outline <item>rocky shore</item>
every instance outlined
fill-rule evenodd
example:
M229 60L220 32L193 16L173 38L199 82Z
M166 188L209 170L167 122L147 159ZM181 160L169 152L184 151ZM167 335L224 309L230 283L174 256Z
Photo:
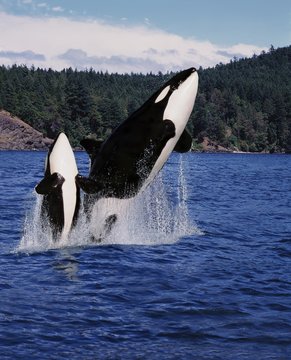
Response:
M202 142L198 144L199 148L195 150L198 152L200 152L223 153L229 153L238 152L238 149L234 148L232 149L226 148L211 140L207 137L204 137Z
M193 148L192 146L192 150L193 152L204 153L228 153L235 154L233 153L248 154L265 154L276 153L278 154L283 153L287 153L278 150L278 148L276 152L275 150L271 152L269 151L253 152L243 151L238 148L234 146L228 148L221 145L214 141L213 141L207 137L204 137L202 142L198 143L197 145L197 142Z
M0 109L0 150L47 150L53 140L46 137L40 132L36 130L26 123L17 117L14 116L8 112Z

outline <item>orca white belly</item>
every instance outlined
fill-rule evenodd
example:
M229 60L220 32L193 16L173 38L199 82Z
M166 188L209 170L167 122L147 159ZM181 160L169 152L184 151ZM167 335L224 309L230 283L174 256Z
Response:
M65 180L62 186L63 205L64 219L64 226L62 231L61 238L63 238L67 236L71 228L76 207L77 203L77 187L75 182L75 178L78 173L77 165L75 159L74 154L68 139L64 133L61 133L58 138L49 156L50 174L57 173L62 175Z

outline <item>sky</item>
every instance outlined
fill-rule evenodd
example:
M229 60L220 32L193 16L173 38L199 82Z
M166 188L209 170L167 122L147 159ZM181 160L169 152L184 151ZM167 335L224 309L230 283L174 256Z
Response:
M0 0L0 63L9 66L16 64L59 70L70 67L80 70L93 68L97 71L104 71L122 73L138 73L178 71L192 66L205 68L214 66L219 63L226 63L235 58L248 57L268 50L272 44L275 48L291 45L291 0L133 0Z

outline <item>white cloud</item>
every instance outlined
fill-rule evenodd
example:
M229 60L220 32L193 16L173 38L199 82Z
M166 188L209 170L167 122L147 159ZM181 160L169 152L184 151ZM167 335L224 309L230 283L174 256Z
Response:
M208 41L202 41L192 38L184 38L175 34L143 25L139 26L113 25L98 21L74 20L63 17L35 17L10 15L6 13L0 13L0 49L6 56L0 58L0 62L6 65L10 65L15 63L32 65L60 70L66 67L70 67L82 69L92 67L97 70L107 70L111 72L159 72L174 71L193 66L201 66L206 67L215 65L220 62L224 63L229 61L232 56L250 56L254 53L260 53L264 49L254 45L236 44L230 47L221 47ZM23 60L23 54L33 54L38 56L27 56ZM22 54L21 60L17 58L15 54Z
M47 8L48 7L47 3L39 3L38 2L37 7L42 7Z
M115 55L109 56L90 56L84 51L80 49L69 49L67 52L59 56L59 58L64 60L68 63L73 67L77 62L79 70L80 69L96 68L105 72L108 68L115 69L114 72L117 72L121 67L123 70L123 72L129 73L133 71L132 69L134 68L136 72L144 72L144 68L150 68L157 71L161 70L166 72L168 70L165 68L161 68L161 64L160 64L149 58L144 59L139 57L119 56Z
M150 24L150 19L146 17L145 19L144 17L144 22L146 25L150 25L151 23Z
M33 51L28 50L26 51L19 52L11 51L0 51L0 59L2 58L6 58L12 60L21 61L25 60L32 61L45 61L45 56L41 54L34 53Z
M65 10L63 8L59 6L54 6L56 7L52 7L52 11L57 12L62 12Z

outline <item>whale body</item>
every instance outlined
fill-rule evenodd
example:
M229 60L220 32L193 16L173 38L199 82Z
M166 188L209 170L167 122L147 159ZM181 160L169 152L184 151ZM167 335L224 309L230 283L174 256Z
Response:
M124 201L118 200L132 198L147 187L164 165L173 150L180 152L185 152L191 150L192 138L185 128L193 109L198 87L198 75L195 68L190 68L177 74L168 81L157 91L137 110L115 129L106 141L102 143L88 138L82 140L81 144L89 154L91 161L90 172L88 178L77 174L76 181L86 194L91 194L91 202L96 205L91 209L92 216L97 217L100 212L100 203L97 205L98 200L105 204L111 203L110 207L102 211L105 217L97 220L104 223L103 230L99 233L106 234L118 217L120 202L124 210ZM103 201L110 198L110 201Z
M50 226L51 226L53 235L56 240L58 238L63 239L67 237L72 227L75 223L77 218L80 206L80 190L75 181L75 178L78 173L75 157L68 139L64 133L60 133L50 148L46 160L44 177L35 188L37 193L43 195L41 210L41 216L42 220L48 220Z
M88 194L98 194L98 197L106 197L127 198L136 195L138 191L144 188L148 185L163 166L172 151L186 152L190 150L192 142L191 136L185 129L188 120L193 108L198 88L198 76L194 67L179 73L171 79L137 110L118 126L104 143L89 139L84 139L81 143L88 153L91 159L91 168L88 178L78 175L76 180L80 187Z

